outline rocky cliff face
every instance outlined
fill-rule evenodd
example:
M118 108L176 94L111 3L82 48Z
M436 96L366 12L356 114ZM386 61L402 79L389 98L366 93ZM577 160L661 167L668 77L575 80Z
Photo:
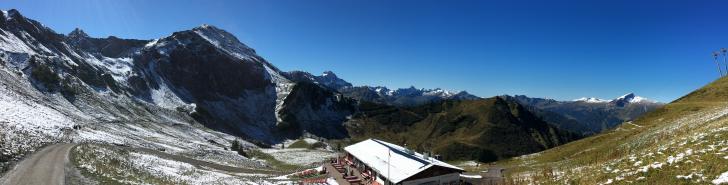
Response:
M300 136L301 131L323 137L335 139L340 139L350 137L342 123L348 120L347 117L356 112L357 108L357 103L353 99L347 98L340 94L321 88L314 84L302 82L297 84L285 100L283 108L280 112L281 121L277 128L283 133L288 133L288 136L294 138Z
M66 35L59 34L35 21L24 17L15 9L3 13L0 19L0 56L3 66L28 80L39 91L50 97L60 94L64 101L97 119L125 122L138 119L159 121L172 120L184 120L202 123L209 128L255 140L272 143L288 137L319 129L341 131L341 124L353 110L345 105L352 104L335 92L325 88L297 83L285 77L281 71L261 57L251 48L242 43L232 34L210 25L203 25L190 30L180 31L159 39L150 40L121 39L116 37L100 38L90 37L79 28ZM157 109L175 112L173 116L153 115L148 109ZM293 123L299 126L300 130L279 129ZM329 135L342 136L345 132L337 132ZM286 100L292 92L294 99Z

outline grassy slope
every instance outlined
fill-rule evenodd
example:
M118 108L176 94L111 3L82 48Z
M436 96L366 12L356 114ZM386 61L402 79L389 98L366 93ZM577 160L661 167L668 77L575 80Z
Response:
M267 164L271 165L274 169L282 171L286 171L297 170L303 168L302 166L291 164L278 160L274 157L271 155L255 149L253 150L248 151L248 155L249 155L253 158L263 160L267 162Z
M79 169L82 175L95 180L102 184L114 185L129 184L133 182L144 184L185 184L185 183L161 177L139 170L130 170L132 165L128 163L129 153L128 151L94 145L82 144L74 148L70 154L69 158L73 165L80 168Z
M728 114L728 78L722 78L678 100L608 132L564 145L535 154L498 162L498 164L509 168L507 174L510 183L517 184L535 183L540 184L602 184L609 183L664 184L709 183L722 173L728 171L728 118L724 115Z
M409 108L400 108L378 105L363 105L361 113L348 123L349 132L354 140L361 140L369 138L377 138L400 144L406 143L409 147L421 151L432 151L443 156L447 160L472 160L489 161L536 152L562 144L576 136L563 133L534 116L524 108L514 102L509 102L499 98L488 98L490 99L467 101L447 101Z

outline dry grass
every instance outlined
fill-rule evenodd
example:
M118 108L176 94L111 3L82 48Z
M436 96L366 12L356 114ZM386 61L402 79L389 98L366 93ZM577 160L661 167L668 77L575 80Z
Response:
M542 152L526 156L500 161L496 164L508 167L507 175L509 184L603 184L607 183L618 184L673 184L708 183L718 175L728 170L728 152L723 149L728 147L728 118L724 115L728 114L728 79L720 79L664 107L647 114L633 122L628 122L611 131L564 145Z

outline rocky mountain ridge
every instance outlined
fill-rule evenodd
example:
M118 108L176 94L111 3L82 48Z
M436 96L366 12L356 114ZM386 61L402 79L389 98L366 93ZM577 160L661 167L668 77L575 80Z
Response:
M168 36L153 40L120 39L116 37L92 38L80 29L76 29L67 35L59 34L36 21L24 17L16 10L8 10L0 21L0 56L4 67L27 80L39 91L49 96L60 95L69 103L96 119L125 122L130 119L142 117L149 120L162 121L166 120L133 114L133 109L151 106L181 112L187 115L171 117L175 119L193 120L215 130L269 143L304 134L306 130L283 130L281 114L287 115L287 121L293 121L297 124L319 122L343 130L341 124L354 109L337 110L351 104L333 93L324 93L315 99L297 100L302 102L286 101L287 96L298 90L313 90L309 88L295 88L297 84L283 76L281 71L256 54L255 50L242 43L230 33L210 25L204 25L188 30L175 32ZM305 111L285 107L289 104L294 104ZM292 118L290 112L310 115L298 115ZM304 124L295 128L310 128ZM344 134L334 134L340 138ZM309 119L304 121L290 119ZM329 113L334 115L318 116ZM285 113L280 110L290 111Z
M551 99L533 98L521 95L511 96L500 96L509 99L513 99L526 106L536 113L546 121L565 129L575 132L589 135L601 132L616 127L624 122L632 120L644 114L661 107L663 103L658 102L637 96L632 92L611 100L607 100L596 98L582 98L571 101L559 101Z
M346 97L360 101L364 101L390 105L407 107L408 106L417 106L430 103L434 103L445 100L472 100L481 99L480 97L470 94L465 91L451 91L438 88L433 89L415 88L413 85L408 88L391 89L381 86L354 86L350 83L338 77L331 71L325 71L322 75L316 76L307 72L299 71L292 71L284 74L290 78L299 82L303 81L317 84L323 87L340 92Z

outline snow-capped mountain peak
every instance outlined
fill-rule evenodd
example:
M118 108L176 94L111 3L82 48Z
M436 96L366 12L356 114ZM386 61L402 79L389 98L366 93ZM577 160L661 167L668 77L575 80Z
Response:
M338 77L334 72L330 71L327 70L322 73L322 75L313 77L316 82L320 83L320 84L333 89L338 89L352 86L352 84Z
M0 12L0 16L4 18L4 20L8 20L9 18L8 11L2 10Z
M629 93L612 100L612 102L627 102L632 103L635 98L636 97L638 97L633 93Z
M573 100L574 101L578 102L595 103L613 103L619 105L625 105L631 103L657 103L657 101L651 100L643 97L637 96L633 93L629 93L614 99L609 100L591 97L585 97Z
M11 10L3 11L1 15L5 18L1 21L0 22L1 25L3 21L7 23L8 22L25 23L28 21L18 10L14 9L9 9ZM37 21L31 20L33 22L37 23ZM37 29L41 29L43 28L38 27ZM41 26L44 27L46 26Z
M610 101L611 100L606 100L598 98L590 97L583 97L578 99L572 100L574 101L590 103L605 103Z
M637 96L633 93L629 93L613 100L613 102L616 101L623 101L631 103L639 103L643 102L652 103L656 103L656 101L647 99L643 97Z
M386 87L378 86L379 87L374 87L374 91L378 93L376 94L382 95L391 96L393 95L395 91L393 90L391 90Z
M439 96L444 98L448 98L453 96L454 95L460 93L458 92L446 90L439 88L434 88L436 89L426 90L422 90L424 95L430 95Z
M334 72L327 70L326 72L325 70L322 74L322 76L326 76L337 77L337 76Z
M631 100L630 101L631 103L642 102L647 102L656 103L657 101L652 100L637 96L638 97L635 97Z
M420 97L420 96L425 97L436 97L442 99L449 99L453 98L464 99L477 99L478 97L470 94L464 91L452 91L439 88L432 89L418 88L411 86L408 88L401 88L394 90L389 89L385 87L378 86L373 88L375 92L383 96Z
M19 11L18 11L15 9L11 9L3 13L6 15L6 19L18 18L22 18L22 16Z

